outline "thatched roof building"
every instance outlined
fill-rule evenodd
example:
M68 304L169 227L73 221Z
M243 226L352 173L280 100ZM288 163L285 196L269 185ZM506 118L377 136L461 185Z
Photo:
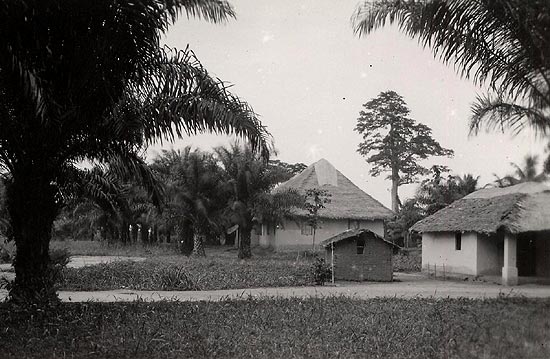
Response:
M488 188L477 191L455 202L412 226L411 231L422 232L474 232L488 234L495 233L500 230L515 234L538 231L550 231L550 187L540 183L528 182L504 188Z
M330 203L326 204L326 208L322 209L319 213L319 217L334 219L381 220L389 219L393 216L393 212L356 186L346 177L325 159L321 159L308 167L303 171L278 187L277 190L288 188L293 188L303 193L308 189L315 188L320 188L326 190L331 194ZM307 213L303 210L297 210L295 214L299 216Z

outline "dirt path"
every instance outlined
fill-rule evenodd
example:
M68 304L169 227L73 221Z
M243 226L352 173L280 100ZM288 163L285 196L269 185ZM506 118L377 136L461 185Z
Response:
M80 268L86 266L95 265L105 263L109 263L117 261L130 261L139 262L147 259L143 257L117 256L71 256L70 261L67 265L67 267L72 268ZM7 263L2 263L4 264L0 264L0 277L4 277L8 280L14 280L15 276L14 270L11 264Z
M444 281L429 279L419 276L399 275L400 282L382 283L339 283L335 286L313 287L265 288L200 291L149 291L121 290L86 292L62 291L58 293L62 300L68 302L82 302L89 301L106 302L143 300L148 301L170 300L189 301L200 301L207 300L216 301L228 299L241 299L269 297L295 297L304 298L311 297L338 296L342 295L361 299L383 297L413 298L417 297L456 298L462 297L471 298L494 298L500 296L539 298L550 298L550 286L538 285L533 284L514 287L506 287L495 284L473 282ZM0 299L4 298L7 293L0 290Z

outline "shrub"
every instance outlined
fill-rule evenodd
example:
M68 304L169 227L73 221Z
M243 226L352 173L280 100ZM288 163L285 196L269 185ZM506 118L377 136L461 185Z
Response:
M64 248L60 249L54 249L50 250L49 254L50 258L50 264L54 267L60 269L62 269L66 267L70 261L70 254L68 250Z
M324 258L320 257L317 257L313 265L313 279L316 285L325 285L323 284L331 279L332 275L332 271L330 265L326 263Z
M15 245L13 241L9 241L4 237L0 234L0 263L11 263L14 257L15 253Z
M0 250L0 263L11 263L12 261L12 254L7 250L3 247L1 247Z
M421 255L419 252L407 251L408 252L403 251L393 256L393 270L396 272L417 272L421 271Z

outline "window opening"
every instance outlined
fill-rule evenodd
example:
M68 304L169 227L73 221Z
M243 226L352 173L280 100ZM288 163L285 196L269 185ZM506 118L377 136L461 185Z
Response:
M313 235L313 227L307 223L305 222L303 222L301 226L301 234L304 235Z
M363 238L357 238L356 245L357 243L357 254L363 254L364 252L365 243L365 239Z
M461 245L462 233L460 232L455 232L455 250L461 250Z

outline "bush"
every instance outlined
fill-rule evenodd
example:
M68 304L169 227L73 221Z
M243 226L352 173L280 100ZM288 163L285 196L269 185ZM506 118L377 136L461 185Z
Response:
M313 265L313 279L316 285L324 285L324 283L331 280L332 276L332 271L330 265L326 263L324 258L320 257L317 257Z
M66 267L70 261L70 254L68 250L64 248L62 249L54 249L50 250L49 254L50 258L50 263L53 267L57 268L62 269Z
M11 253L3 247L1 247L0 250L0 263L11 263L12 261L12 253Z
M14 241L9 241L4 237L0 234L0 263L11 263L14 257L15 253L15 246L13 242Z
M393 256L393 268L394 272L417 272L421 271L422 260L420 252L416 251L403 251Z

